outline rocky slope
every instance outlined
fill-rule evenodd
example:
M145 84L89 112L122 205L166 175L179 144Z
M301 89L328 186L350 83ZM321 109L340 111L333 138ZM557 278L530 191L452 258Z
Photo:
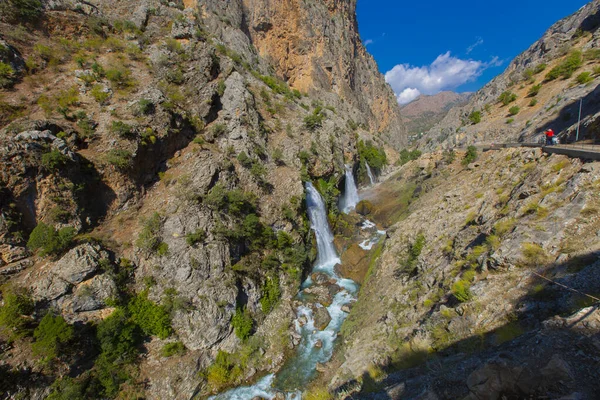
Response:
M600 253L600 163L583 163L577 159L545 155L539 150L512 149L485 153L469 164L460 163L464 153L457 153L455 161L449 152L431 153L407 164L366 195L373 203L368 217L387 227L388 239L369 253L363 251L359 256L368 259L362 265L367 277L358 299L342 329L343 345L322 379L340 398L447 399L466 398L470 399L525 398L566 398L594 399L599 385L593 377L600 354L598 343L600 325L598 312ZM369 257L378 257L376 262L368 263Z
M416 135L427 131L443 119L451 108L458 106L466 105L471 93L457 93L449 91L445 91L434 95L422 95L413 101L401 107L401 111L406 128L413 138L419 138Z
M536 42L527 50L515 58L504 72L474 94L466 105L452 109L442 121L427 132L420 145L423 149L445 148L480 143L497 143L521 141L537 142L547 128L553 128L565 142L573 141L579 112L579 99L583 100L581 137L588 139L598 139L597 123L599 98L597 89L598 83L599 46L600 2L592 1L574 14L556 23Z
M303 200L303 180L314 179L333 207L344 172L344 164L357 162L359 139L392 149L406 140L394 97L358 38L353 2L288 3L280 8L240 1L90 1L85 3L66 1L3 2L0 25L0 163L0 242L3 306L0 313L2 361L2 397L67 398L182 398L200 397L279 368L293 346L291 298L315 256Z

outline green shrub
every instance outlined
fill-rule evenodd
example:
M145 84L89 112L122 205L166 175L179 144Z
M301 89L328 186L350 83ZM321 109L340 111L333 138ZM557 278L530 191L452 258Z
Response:
M522 253L524 257L525 263L530 266L540 266L545 264L550 260L546 252L540 245L533 243L526 243L528 242L522 244Z
M215 124L211 129L213 137L216 138L217 138L226 133L227 129L227 125L220 123L219 124Z
M454 150L452 149L448 149L450 150L445 150L443 154L444 162L448 164L452 164L456 158L456 154Z
M453 284L452 289L452 293L458 301L463 302L469 301L472 297L470 290L470 283L465 280L459 280Z
M509 114L512 115L517 115L520 111L520 107L518 106L514 106L509 109Z
M41 222L32 230L27 245L31 250L36 250L41 249L40 255L57 255L61 253L69 247L75 237L76 233L75 229L71 227L64 227L57 231L54 227L47 225Z
M151 100L146 99L142 99L138 101L138 108L140 113L146 115L150 114L154 112L154 105Z
M402 149L399 154L399 158L397 162L397 165L403 165L409 162L410 161L418 159L422 154L422 152L421 151L416 149L411 151L405 150L407 149ZM368 166L371 166L370 162Z
M462 161L462 165L467 165L475 161L478 157L477 150L475 146L468 146L466 153Z
M132 164L133 160L132 155L129 151L122 149L110 149L106 156L106 161L117 168L123 170L130 168Z
M203 242L206 238L206 232L202 230L197 230L194 232L186 235L186 242L189 246L193 246L198 243Z
M505 105L505 106L513 102L517 99L517 95L509 91L505 91L499 96L498 101Z
M85 385L85 380L83 381L66 376L62 378L56 379L50 387L51 392L44 400L86 400Z
M23 291L3 290L3 305L0 309L0 330L4 331L9 337L12 340L25 336L29 332L28 327L30 319L26 317L34 312L33 302L29 296Z
M512 123L514 122L514 118L508 118L505 123L507 124L507 125Z
M0 14L7 16L10 21L15 22L32 22L39 18L42 14L43 10L42 3L38 0L4 0L0 5Z
M537 95L541 89L542 85L541 83L531 87L528 92L528 96L531 97L533 97Z
M11 65L0 61L0 88L3 88L12 86L16 77L15 72Z
M180 356L181 355L185 354L186 350L185 346L184 345L181 341L177 341L177 342L168 343L163 346L161 350L161 356L164 357L170 357L176 355Z
M254 323L250 314L246 307L240 308L238 307L233 317L232 316L231 324L235 331L236 336L240 339L244 341L249 338L252 332Z
M156 248L156 254L159 256L166 256L169 252L169 248L168 244L164 242L160 242Z
M224 94L226 89L226 85L224 81L222 79L218 81L216 90L219 97L222 97Z
M143 226L141 231L136 242L136 246L146 250L150 250L152 251L156 250L161 242L159 234L162 226L162 223L160 215L158 212L154 212L152 216L145 220L143 220Z
M134 133L134 128L130 125L121 121L113 121L110 130L114 133L118 134L120 136L125 138L129 137L134 136L135 132Z
M260 302L262 310L265 314L269 313L275 306L279 300L281 295L280 288L280 283L278 277L274 276L275 277L268 277L261 291L262 295Z
M55 149L43 154L41 158L41 163L44 168L49 171L57 171L62 167L66 166L68 161L69 161L68 157L63 154L58 150Z
M547 66L548 65L543 63L538 65L534 68L534 74L536 74L536 75L542 72L546 69Z
M245 192L238 189L230 190L226 190L221 184L217 184L208 193L204 200L207 205L235 216L244 216L255 212L257 208L257 196L250 192Z
M591 72L584 72L580 74L579 74L576 79L579 84L585 84L590 82L594 80L594 79L592 76Z
M49 313L43 317L38 326L34 331L34 337L35 341L32 346L34 355L42 356L44 362L48 362L58 357L64 349L66 344L73 339L74 333L73 327L66 322L62 316L55 316Z
M318 107L313 110L312 114L309 115L304 118L304 124L306 128L310 131L314 131L322 126L322 124L325 118L325 115L321 107Z
M129 88L135 86L135 82L131 76L132 74L130 70L124 66L120 65L106 70L104 74L106 78L110 81L113 86L120 89Z
M534 98L533 100L532 98L529 104L530 107L534 107L536 104L537 106L538 100Z
M419 233L416 238L414 243L411 244L409 248L407 260L407 266L411 271L416 267L419 257L426 243L426 239L422 233Z
M472 124L477 124L481 122L481 116L482 116L480 111L473 111L469 116L469 120L470 120Z
M165 339L170 336L172 332L171 321L169 315L163 306L156 304L148 299L148 295L147 291L143 291L131 300L128 305L128 310L131 315L131 320L138 325L145 334L159 337L161 339Z
M547 74L545 78L547 81L551 81L561 77L565 79L571 78L575 71L581 67L583 63L583 59L581 51L575 50L570 53L562 63L555 67Z
M105 88L101 85L98 84L93 86L90 92L91 96L95 99L95 101L102 105L105 104L110 97L110 93L104 89Z
M387 163L387 157L385 152L383 148L379 148L374 145L372 141L368 140L367 142L363 142L362 140L358 142L357 148L361 161L366 161L369 165L369 166L377 171L381 171L381 170ZM410 156L420 156L420 152L419 154L412 152Z
M237 157L237 159L243 167L247 168L251 168L254 162L254 160L248 156L246 152L242 150Z
M232 382L236 380L243 373L238 363L230 354L219 350L215 362L207 369L206 374L208 385L214 390L220 391Z

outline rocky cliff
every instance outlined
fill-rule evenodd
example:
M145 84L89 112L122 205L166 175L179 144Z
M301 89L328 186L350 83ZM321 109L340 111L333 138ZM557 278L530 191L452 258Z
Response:
M600 353L597 346L600 327L598 309L600 238L600 164L542 154L541 150L511 149L480 154L476 160L465 158L465 153L435 152L408 163L364 195L371 202L366 216L387 229L387 239L369 251L361 250L344 264L355 262L367 275L359 297L342 329L343 344L320 382L342 398L443 399L484 399L541 397L594 399L598 392L598 384L593 378Z
M427 132L421 146L427 149L452 147L480 143L527 141L531 142L538 141L546 129L553 128L555 132L559 132L563 142L574 141L579 109L579 100L583 100L581 137L589 139L598 139L597 124L599 98L597 93L599 32L600 18L598 1L592 1L572 15L552 25L542 38L513 60L504 72L474 94L466 105L452 109L442 121Z
M3 396L33 398L186 398L200 397L278 369L294 346L291 299L316 255L304 207L304 180L315 180L332 208L333 218L345 164L357 162L359 140L390 149L406 140L394 97L358 38L353 2L285 2L201 1L165 2L87 1L4 1L0 21L0 184L0 271L3 287L1 362Z

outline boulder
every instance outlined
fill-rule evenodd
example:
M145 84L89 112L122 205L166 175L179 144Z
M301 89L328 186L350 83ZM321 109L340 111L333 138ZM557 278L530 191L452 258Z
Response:
M355 209L358 214L365 216L370 215L374 208L374 205L368 200L362 200L357 204Z
M368 270L370 261L369 252L362 249L358 244L354 243L341 255L341 265L338 265L338 269L342 276L351 279L357 283L362 284Z
M327 328L327 327L331 321L331 317L326 307L317 307L314 311L314 323L316 328L321 331Z
M67 282L71 284L78 284L88 279L96 273L100 268L100 261L108 257L108 252L101 250L100 246L85 243L72 249L51 267L50 272Z

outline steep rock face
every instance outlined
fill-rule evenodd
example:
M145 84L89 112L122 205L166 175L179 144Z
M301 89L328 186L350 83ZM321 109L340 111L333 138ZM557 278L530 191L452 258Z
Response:
M331 102L339 109L343 109L358 123L365 123L371 130L381 133L391 145L398 147L406 143L406 134L393 93L382 77L372 56L367 53L359 37L355 11L357 2L319 1L308 6L301 0L281 1L253 1L229 2L225 5L211 2L198 2L200 8L216 10L228 16L230 23L248 34L259 55L275 69L276 74L289 83L292 88L309 93L314 92ZM223 35L227 42L232 43L241 39L230 34L226 35L226 30ZM342 102L336 101L336 94Z
M428 131L420 146L426 149L434 149L440 146L445 148L480 143L527 141L537 141L545 129L551 128L562 133L563 142L573 140L579 108L579 98L584 100L584 108L582 118L582 137L598 137L594 122L598 116L599 97L595 89L598 85L597 74L591 73L598 64L597 51L600 41L600 1L594 0L570 16L559 21L549 28L541 38L513 60L504 72L474 94L466 105L453 108L442 121ZM573 51L580 51L582 64L569 76L565 75L549 81L547 74L566 60ZM499 98L503 92L515 93L517 99L505 105L500 102ZM575 79L581 72L589 72L595 79L581 84ZM481 112L481 122L474 123L469 117L474 112ZM511 112L510 108L516 106L520 108ZM533 88L538 85L537 91Z
M569 343L576 338L588 349L599 332L598 313L581 311L590 330L582 336L570 325L557 324L555 315L572 315L596 300L580 293L595 295L599 290L600 220L599 215L600 165L555 155L549 156L538 150L513 149L483 153L470 165L460 165L459 160L449 161L442 152L429 154L404 166L376 189L379 195L372 195L375 211L371 216L376 222L388 196L403 197L412 194L406 215L390 227L380 257L342 329L344 341L343 357L332 364L332 387L344 389L347 382L367 374L379 366L391 374L380 382L380 389L394 387L392 398L415 398L426 390L441 398L462 398L471 392L486 393L546 394L552 392L545 381L525 378L543 369L550 370L566 361L576 370L556 393L567 395L577 391L590 399L596 385L586 380L594 362ZM541 348L560 349L557 360L549 365L551 355L530 351L541 340ZM600 356L597 349L591 350L592 358Z

